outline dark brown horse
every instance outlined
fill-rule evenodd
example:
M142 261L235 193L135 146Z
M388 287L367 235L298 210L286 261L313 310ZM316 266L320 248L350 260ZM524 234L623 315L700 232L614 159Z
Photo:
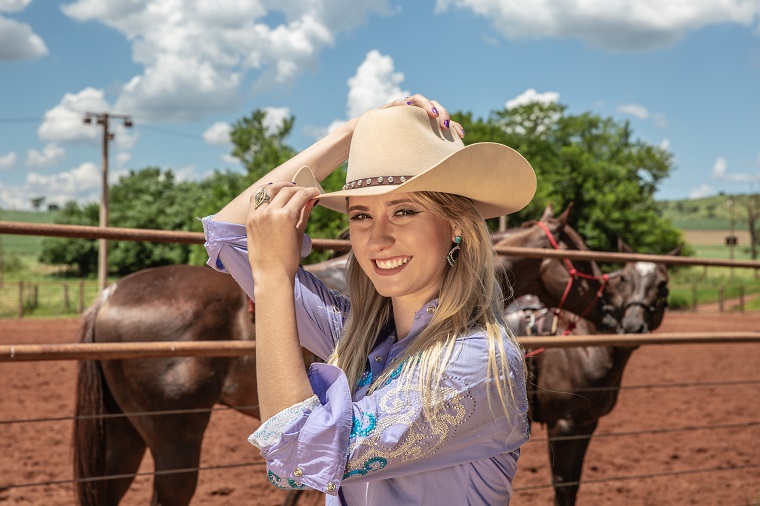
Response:
M187 505L195 492L197 471L169 473L173 470L198 468L202 439L214 404L221 403L253 417L259 418L254 355L237 358L211 358L183 357L134 360L86 361L81 363L78 377L74 445L75 474L79 499L85 505L116 505L127 491L147 447L152 453L157 474L154 479L152 504ZM255 332L246 296L231 277L204 267L172 266L145 270L126 276L105 290L84 316L79 341L92 343L221 340L255 340ZM307 267L335 290L345 283L345 259L336 259ZM511 245L538 248L549 248L548 237L542 229L535 225L521 230L513 236ZM552 218L546 222L555 241L565 222ZM190 414L140 415L136 413L169 410L198 410ZM520 277L541 276L540 270L520 270ZM105 480L88 480L93 477L115 475L125 477ZM512 264L517 270L524 260L515 259ZM308 365L314 356L304 356ZM127 413L126 417L107 417Z
M619 329L619 318L615 317L615 305L616 291L612 285L603 281L603 274L596 262L588 260L574 260L570 265L563 260L555 258L515 259L500 256L497 260L497 273L505 293L512 291L514 298L524 295L535 295L548 307L560 307L578 315L582 315L604 331L615 332ZM590 251L585 242L575 230L567 224L572 205L567 208L559 217L554 218L551 204L546 209L540 221L547 224L557 221L563 225L550 233L555 237L556 249L571 251ZM510 245L514 232L501 233L502 239L495 243L496 247ZM528 222L522 226L530 229L541 224L537 222Z
M576 500L585 453L590 439L601 417L611 412L616 404L624 368L636 347L579 347L575 348L549 348L528 361L535 385L530 394L532 421L546 424L549 438L549 454L555 490L555 505L574 505ZM661 324L667 303L668 274L665 264L639 263L627 263L624 268L611 275L611 287L617 294L613 309L621 323L619 333L642 333L654 330ZM508 321L517 335L536 334L535 328L540 328L543 314L549 316L553 313L535 299L524 298L516 302L536 309L522 309L508 315ZM597 328L587 320L580 320L572 334L596 334ZM631 249L620 240L619 251L632 253ZM561 321L555 333L562 334L564 327ZM527 322L534 322L534 331L527 328ZM668 254L677 256L679 248ZM565 314L566 319L573 317Z

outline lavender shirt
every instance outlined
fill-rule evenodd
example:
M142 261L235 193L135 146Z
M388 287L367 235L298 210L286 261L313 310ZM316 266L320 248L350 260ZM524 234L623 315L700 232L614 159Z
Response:
M456 340L456 349L442 379L446 410L431 420L424 417L418 392L401 388L396 378L404 364L396 363L398 358L428 324L438 304L434 299L417 312L409 336L397 343L393 327L382 332L367 359L367 370L356 385L349 385L343 371L328 364L313 364L307 373L315 396L271 417L249 439L266 459L270 483L285 489L313 488L326 493L326 505L386 505L390 504L481 505L505 504L509 501L520 447L528 438L527 402L520 350L505 339L509 357L509 376L515 389L517 406L507 419L493 384L486 379L488 350L485 332L476 330ZM323 283L305 270L298 269L295 286L296 315L300 344L325 360L330 355L340 337L351 304L345 296L327 289ZM247 254L245 226L214 221L210 217L203 220L210 267L230 273L250 297L253 293L253 281ZM387 368L394 368L389 380L368 395L369 385Z

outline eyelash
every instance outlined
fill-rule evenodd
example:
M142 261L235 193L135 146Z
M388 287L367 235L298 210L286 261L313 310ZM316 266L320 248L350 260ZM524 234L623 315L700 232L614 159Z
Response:
M421 213L421 211L417 211L412 209L404 208L398 210L394 212L394 216L398 216L402 217L413 216ZM350 216L350 221L362 221L367 219L371 219L371 217L368 213L360 212Z

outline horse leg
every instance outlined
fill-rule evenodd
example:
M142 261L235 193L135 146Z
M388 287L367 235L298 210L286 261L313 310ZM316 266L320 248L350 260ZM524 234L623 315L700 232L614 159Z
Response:
M196 488L203 435L210 417L210 412L201 414L169 415L160 416L152 423L160 423L164 425L163 429L159 432L154 430L153 434L157 436L150 441L149 445L154 461L156 474L154 478L153 496L151 506L185 506L189 504ZM163 474L163 472L188 469L187 471Z
M598 418L584 424L577 424L571 419L565 418L560 420L548 429L550 462L552 468L553 482L555 493L555 506L571 506L575 504L579 487L584 457L591 437L598 424ZM554 440L552 438L573 437L578 438Z
M117 505L129 488L139 467L145 452L146 444L126 417L106 419L105 424L106 452L105 457L106 475L129 475L128 477L106 480L106 505Z

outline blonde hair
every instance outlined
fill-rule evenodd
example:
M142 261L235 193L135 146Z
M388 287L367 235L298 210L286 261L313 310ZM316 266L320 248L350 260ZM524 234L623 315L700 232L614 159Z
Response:
M515 404L515 390L509 376L509 360L503 335L519 349L517 342L502 318L503 298L496 280L492 242L485 222L470 200L460 196L436 192L418 192L410 194L412 198L436 216L454 224L462 237L461 250L454 266L446 268L438 300L438 306L429 324L397 360L395 364L402 364L402 371L398 381L406 381L406 387L410 387L412 372L417 371L417 385L425 414L430 417L440 408L443 397L440 387L443 374L451 360L457 338L466 335L474 329L484 329L488 342L488 378L495 386L504 411L509 419ZM364 372L367 359L383 327L387 325L391 314L391 300L379 294L352 254L348 261L347 280L352 309L344 329L344 334L328 362L344 370L351 387L355 386ZM388 367L373 382L369 392L384 385L391 374L398 375L395 367Z

